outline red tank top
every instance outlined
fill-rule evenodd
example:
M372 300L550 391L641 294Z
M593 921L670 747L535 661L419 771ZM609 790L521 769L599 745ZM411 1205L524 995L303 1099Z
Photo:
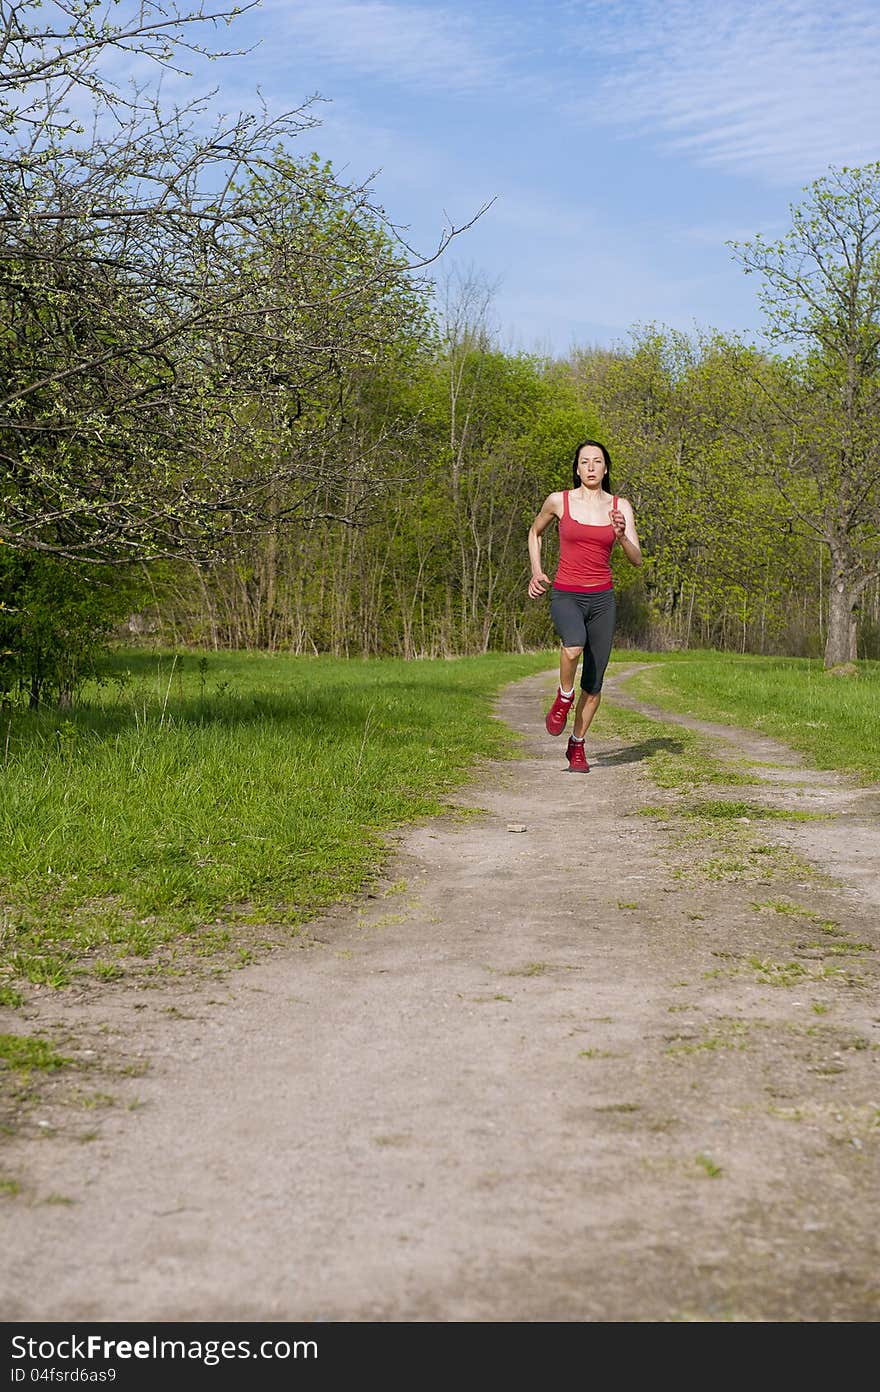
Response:
M563 515L559 521L560 560L554 581L556 589L569 592L598 592L613 588L610 564L610 555L615 539L615 532L610 522L605 525L583 524L572 517L569 508L569 491L563 491ZM615 494L612 505L616 509L619 501Z

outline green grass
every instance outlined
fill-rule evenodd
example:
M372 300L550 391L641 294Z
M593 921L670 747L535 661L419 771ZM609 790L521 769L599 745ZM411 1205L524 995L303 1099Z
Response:
M623 748L604 757L603 763L613 766L616 761L643 764L655 785L666 790L686 793L706 785L718 784L730 786L755 784L753 779L739 773L730 765L713 756L709 742L699 735L679 725L669 724L616 705L611 697L600 708L595 727L598 734L621 740ZM657 815L663 809L651 809L646 815Z
M119 959L148 956L185 933L221 944L230 922L296 924L370 881L387 855L386 832L400 823L445 810L445 799L481 759L514 755L517 739L490 714L493 696L508 681L551 666L552 654L412 662L232 654L160 654L119 653L71 712L15 710L3 720L4 785L0 811L0 958L8 991L26 982L62 987L90 960L97 978L112 979Z
M793 810L775 809L749 802L730 800L704 800L689 805L685 810L685 815L716 820L725 820L748 821L765 819L791 821L824 820L827 814L803 812Z
M810 820L822 814L779 812L748 801L724 799L690 799L693 793L716 786L754 786L754 777L742 774L728 761L716 758L709 739L680 725L664 722L613 704L613 697L601 706L596 728L602 735L620 739L625 747L604 757L604 764L638 761L657 787L680 796L665 806L646 805L633 809L637 815L663 818L674 824L676 816L687 817L687 830L676 835L673 846L685 854L685 862L672 870L673 878L721 881L788 878L795 872L804 877L816 873L789 848L756 841L751 822L777 818L781 820Z
M804 659L772 658L709 653L666 654L648 670L634 676L625 684L628 692L676 711L761 730L807 755L813 766L850 772L865 781L880 781L880 741L876 738L880 720L880 662L858 662L858 677L838 677L825 672L820 661Z
M26 1073L35 1068L47 1071L57 1071L71 1061L55 1052L47 1040L41 1038L6 1034L0 1034L0 1063L18 1072Z
M694 1162L701 1168L709 1178L717 1178L721 1176L723 1172L721 1167L708 1156L704 1154L698 1154Z

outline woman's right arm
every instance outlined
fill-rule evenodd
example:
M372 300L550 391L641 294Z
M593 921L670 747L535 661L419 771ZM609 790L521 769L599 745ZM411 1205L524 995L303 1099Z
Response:
M541 560L542 534L552 520L561 516L562 510L562 493L553 493L546 498L528 533L528 543L531 568L531 577L528 588L528 596L534 600L544 594L552 582L542 569Z

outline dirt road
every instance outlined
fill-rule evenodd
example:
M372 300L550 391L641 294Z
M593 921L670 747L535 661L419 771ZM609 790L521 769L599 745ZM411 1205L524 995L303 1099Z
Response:
M64 1074L7 1141L1 1169L22 1187L0 1203L3 1318L69 1320L867 1321L880 1315L880 1047L877 795L811 770L769 740L714 729L718 755L749 767L755 786L712 793L828 817L756 824L764 851L746 854L739 873L703 863L678 792L656 789L647 769L651 740L592 739L590 775L568 775L561 741L547 737L542 719L552 677L522 680L503 695L498 713L525 736L523 760L495 765L460 800L485 812L426 823L406 833L377 895L314 923L308 947L284 947L221 981L110 988L76 1001L46 993L0 1027L61 1037L83 1066L75 1088Z

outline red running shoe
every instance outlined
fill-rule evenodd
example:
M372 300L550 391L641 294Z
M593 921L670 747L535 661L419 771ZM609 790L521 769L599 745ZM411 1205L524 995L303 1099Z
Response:
M560 688L558 688L556 697L545 718L546 730L553 736L559 736L564 730L570 710L574 701L574 692L569 696L563 696Z
M569 738L566 754L569 764L569 772L589 773L589 764L585 756L585 747L583 741L575 741L573 736Z

